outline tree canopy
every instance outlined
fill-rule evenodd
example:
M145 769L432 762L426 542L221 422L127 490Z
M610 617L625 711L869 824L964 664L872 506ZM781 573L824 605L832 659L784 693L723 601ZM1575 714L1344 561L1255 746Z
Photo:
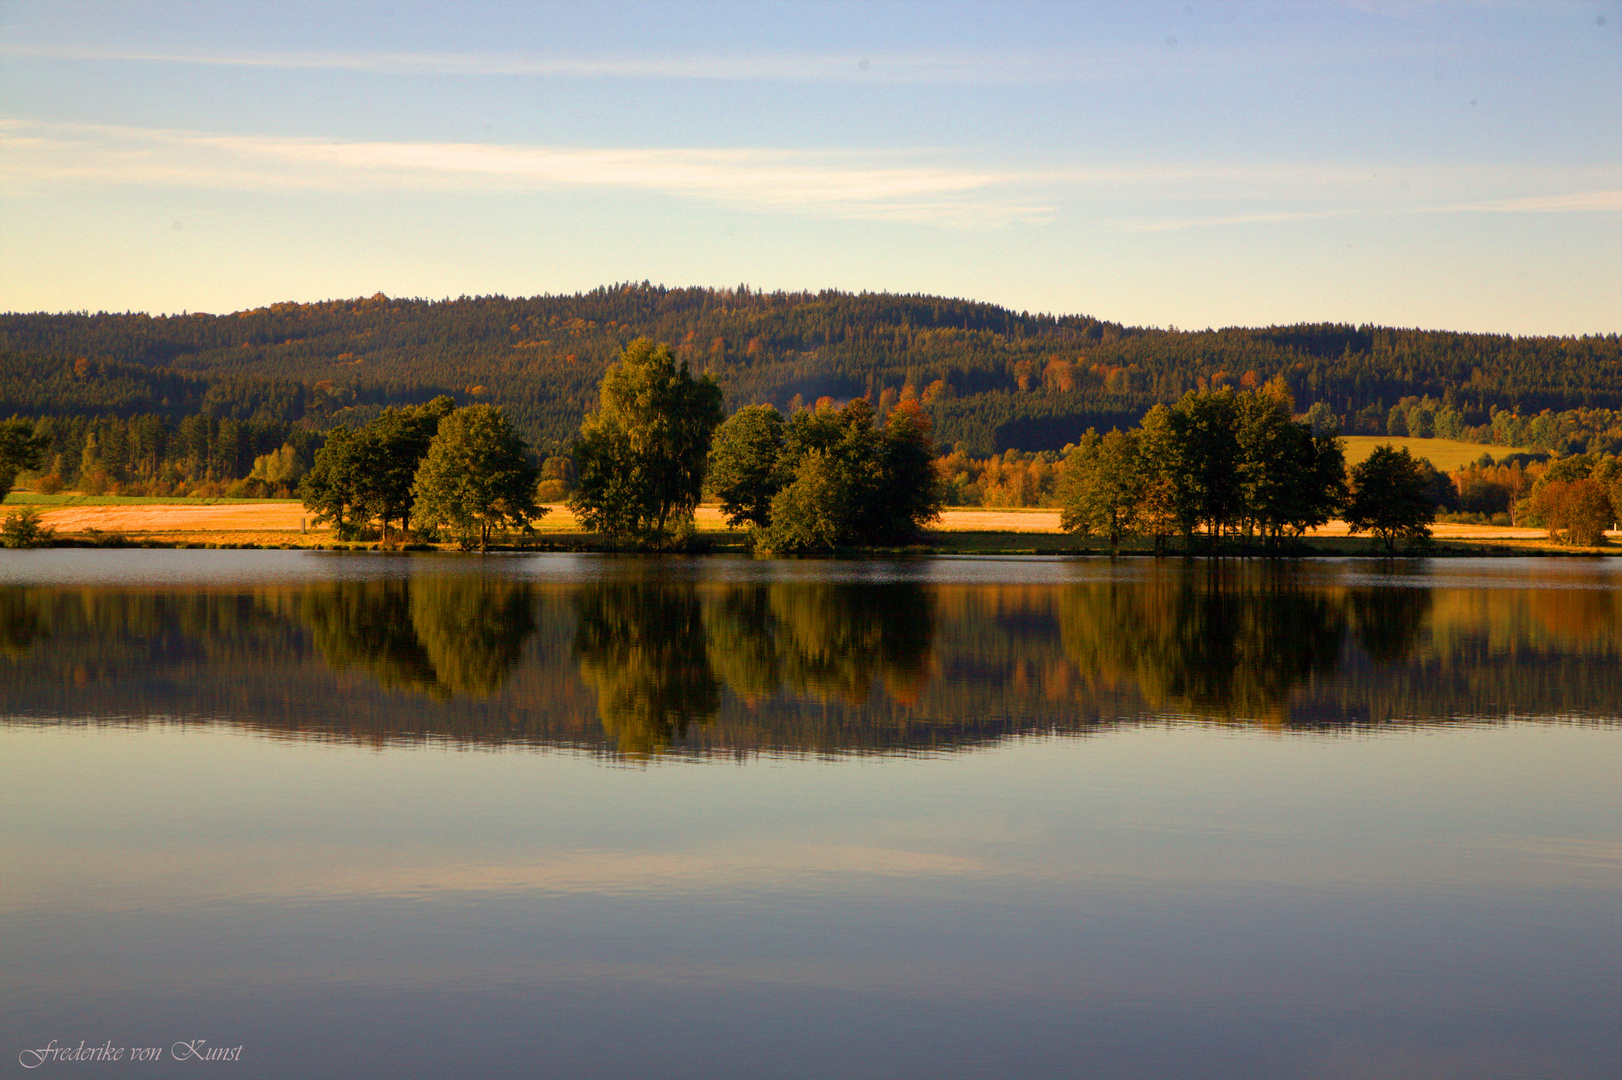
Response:
M721 501L721 508L733 527L751 526L762 528L769 524L771 499L783 485L779 461L784 439L784 418L774 406L757 405L742 408L721 424L714 433L709 459L708 482Z
M719 463L714 489L736 522L749 521L757 546L774 551L826 551L839 547L911 542L921 526L939 514L941 499L928 420L913 402L897 403L879 427L871 401L858 397L838 408L827 402L814 409L797 409L785 424L774 410L742 410L718 431L714 455Z
M344 427L333 429L298 488L305 507L315 512L316 523L331 522L341 539L355 539L374 518L380 522L383 542L388 543L390 522L398 522L402 532L409 528L414 497L415 474L443 419L455 410L454 400L443 395L422 406L388 409L357 432Z
M492 529L524 527L547 512L534 500L539 472L528 459L525 445L499 411L488 405L476 405L454 411L439 422L438 429L414 476L412 513L422 527L449 527L457 532L466 547L476 537L480 551L487 550Z
M1156 406L1145 415L1140 429L1104 435L1089 432L1066 460L1060 482L1063 528L1107 536L1114 550L1123 536L1150 534L1162 538L1174 529L1182 532L1186 546L1201 527L1213 543L1228 533L1262 537L1270 548L1328 520L1345 499L1345 459L1336 433L1314 434L1310 424L1293 421L1288 389L1279 381L1257 390L1192 391L1171 407Z
M669 346L640 338L626 346L619 360L602 377L599 408L584 419L573 449L579 485L567 502L587 530L660 543L680 524L689 522L701 496L712 434L724 417L721 389L709 375L694 379L685 360L678 364Z
M1398 539L1422 539L1430 536L1430 525L1435 515L1434 504L1427 494L1429 470L1424 462L1414 458L1406 447L1399 449L1387 444L1375 448L1370 456L1351 470L1351 494L1345 517L1351 532L1368 531L1385 543L1388 552L1394 552Z

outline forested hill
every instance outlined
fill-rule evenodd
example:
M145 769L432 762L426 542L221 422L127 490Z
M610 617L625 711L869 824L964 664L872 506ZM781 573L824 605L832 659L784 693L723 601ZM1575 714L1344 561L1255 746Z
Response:
M1526 338L1329 324L1197 331L1133 328L1082 316L1031 315L980 303L926 296L663 288L640 283L606 287L581 295L512 299L497 296L435 301L384 297L305 304L288 303L225 315L0 314L0 417L98 413L215 416L296 423L318 429L366 420L387 404L424 401L440 393L501 404L529 439L543 449L564 445L595 401L598 379L625 343L641 335L670 343L696 370L713 369L726 391L728 407L869 395L879 403L912 385L934 420L938 441L972 452L1058 448L1089 427L1129 426L1151 406L1201 385L1250 385L1283 374L1301 410L1324 401L1351 431L1384 431L1387 410L1404 397L1431 396L1456 408L1468 424L1485 424L1492 409L1622 408L1622 372L1618 335Z

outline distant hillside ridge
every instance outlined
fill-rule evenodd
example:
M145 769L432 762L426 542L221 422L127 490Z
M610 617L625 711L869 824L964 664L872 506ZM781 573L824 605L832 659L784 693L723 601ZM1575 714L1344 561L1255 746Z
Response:
M527 438L544 452L564 448L595 401L601 373L628 341L644 336L670 343L695 370L713 372L726 392L728 410L756 402L791 406L867 395L882 407L912 389L923 401L940 444L973 453L1058 449L1089 428L1131 427L1150 407L1202 386L1253 386L1282 375L1302 411L1322 402L1349 433L1384 434L1390 410L1403 399L1434 398L1474 428L1490 424L1492 411L1622 409L1622 355L1618 335L1528 337L1329 324L1191 331L1126 326L1086 316L1033 314L965 300L919 295L663 287L642 282L605 286L583 294L521 298L482 296L435 301L377 296L305 304L285 303L224 315L0 314L0 415L196 414L293 424L314 430L364 422L387 405L424 401L438 394L502 405Z

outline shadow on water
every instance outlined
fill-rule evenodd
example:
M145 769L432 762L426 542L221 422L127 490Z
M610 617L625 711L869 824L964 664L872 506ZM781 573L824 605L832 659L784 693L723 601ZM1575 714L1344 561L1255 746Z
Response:
M0 587L0 712L14 721L185 719L296 734L378 741L432 737L487 744L563 745L638 758L673 752L905 752L979 746L1018 734L1095 731L1102 726L1170 718L1302 728L1566 716L1615 722L1622 693L1622 609L1615 588L1545 586L1534 575L1488 587L1455 577L1435 585L1422 566L1390 571L1227 562L1112 571L1062 583L1004 584L795 580L662 580L657 567L608 580L541 581L507 573L441 572L237 588Z

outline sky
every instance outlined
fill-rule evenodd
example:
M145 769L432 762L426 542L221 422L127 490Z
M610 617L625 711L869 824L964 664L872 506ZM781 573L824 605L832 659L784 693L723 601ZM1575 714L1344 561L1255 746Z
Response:
M0 1L0 311L233 311L280 302L355 297L567 294L625 281L798 291L829 288L958 296L1025 310L1181 329L1335 321L1522 335L1622 332L1622 2L898 3L97 3Z

